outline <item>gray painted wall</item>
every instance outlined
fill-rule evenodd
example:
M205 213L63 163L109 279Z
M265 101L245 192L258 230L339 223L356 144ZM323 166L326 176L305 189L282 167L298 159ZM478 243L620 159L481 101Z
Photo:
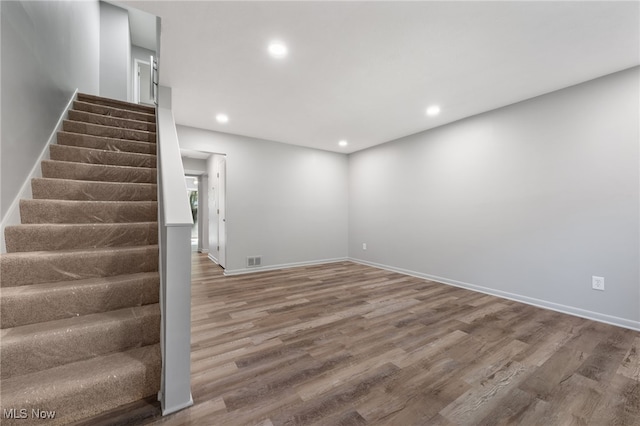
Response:
M197 159L186 157L182 157L182 163L186 174L198 174L207 173L207 160L201 159Z
M37 161L66 105L77 87L82 92L97 94L99 89L99 37L100 15L98 2L15 2L1 1L0 5L1 15L1 60L2 64L1 87L1 120L2 124L0 144L1 170L1 191L0 202L3 221L11 203L18 194L20 188Z
M493 292L500 292L555 308L572 307L575 314L595 313L629 320L640 326L639 225L639 93L639 68L634 68L350 155L349 162L349 256L356 259L442 278L450 282L480 286ZM591 275L605 276L606 291L600 292L591 289Z
M132 101L132 74L131 43L129 21L129 16L126 10L108 3L100 1L100 96L127 101Z
M177 125L180 148L215 153L226 154L227 184L226 190L227 246L227 271L239 271L246 268L246 256L263 255L263 266L269 266L343 258L347 256L347 210L348 206L347 177L348 160L346 155L316 150L263 140L198 129Z
M156 56L156 52L136 45L131 45L131 54L132 66L134 59L138 59L146 62L150 62L150 56Z

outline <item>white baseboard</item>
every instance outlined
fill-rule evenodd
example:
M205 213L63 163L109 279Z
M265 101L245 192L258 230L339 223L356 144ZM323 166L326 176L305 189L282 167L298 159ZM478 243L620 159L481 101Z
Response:
M41 161L49 159L49 147L57 141L57 133L62 129L63 121L67 118L68 114L78 93L78 89L76 89L62 112L43 149L17 195L14 199L0 225L0 253L6 253L6 248L4 235L4 231L7 226L17 225L21 223L19 205L21 199L32 199L31 179L42 177L41 168Z
M212 261L218 265L219 265L219 261L213 256L213 253L208 253L208 258Z
M209 253L209 251L210 250L201 248L197 250L199 251L197 252L205 254Z
M275 270L298 267L318 265L332 263L348 261L349 259L345 257L342 258L326 259L316 261L300 262L283 264L249 268L237 269L233 270L225 269L224 276L230 276Z
M591 311L586 310L579 308L511 293L441 277L395 267L354 258L347 259L353 262L407 275L425 279L453 286L467 289L499 297L558 312L617 326L634 330L640 331L640 321L636 321Z

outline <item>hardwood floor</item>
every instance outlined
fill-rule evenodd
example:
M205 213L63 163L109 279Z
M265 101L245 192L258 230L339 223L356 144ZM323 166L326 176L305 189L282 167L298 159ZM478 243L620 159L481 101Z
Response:
M490 425L507 424L530 425L640 425L640 333L412 277L347 262L224 278L220 269L201 254L193 258L192 291L192 390L195 406L165 418L147 419L147 423L174 425Z

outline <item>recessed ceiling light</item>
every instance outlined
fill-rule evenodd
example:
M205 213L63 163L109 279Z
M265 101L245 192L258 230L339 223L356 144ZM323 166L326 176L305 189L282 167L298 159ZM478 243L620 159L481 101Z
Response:
M216 120L220 123L226 123L229 121L229 117L225 114L220 113L222 114L216 114Z
M269 44L268 49L270 55L275 58L282 58L286 56L288 52L287 46L284 44L280 42L273 42Z
M434 105L427 108L426 113L429 116L435 116L439 114L440 112L440 107L436 105Z
M343 140L339 141L338 145L339 143L339 147L340 146L344 147L348 145L348 142L346 140Z

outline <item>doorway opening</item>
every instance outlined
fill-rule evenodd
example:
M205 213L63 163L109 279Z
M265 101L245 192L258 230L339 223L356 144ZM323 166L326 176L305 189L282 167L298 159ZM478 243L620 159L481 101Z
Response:
M151 63L136 58L134 61L134 102L136 103L154 106L152 80Z
M193 220L193 224L191 232L191 251L198 251L199 234L198 211L198 182L198 176L191 176L187 175L185 178L187 192Z
M185 174L187 193L191 207L194 224L192 231L192 251L208 254L209 259L226 269L227 257L226 196L226 155L190 150L181 150L183 166Z

